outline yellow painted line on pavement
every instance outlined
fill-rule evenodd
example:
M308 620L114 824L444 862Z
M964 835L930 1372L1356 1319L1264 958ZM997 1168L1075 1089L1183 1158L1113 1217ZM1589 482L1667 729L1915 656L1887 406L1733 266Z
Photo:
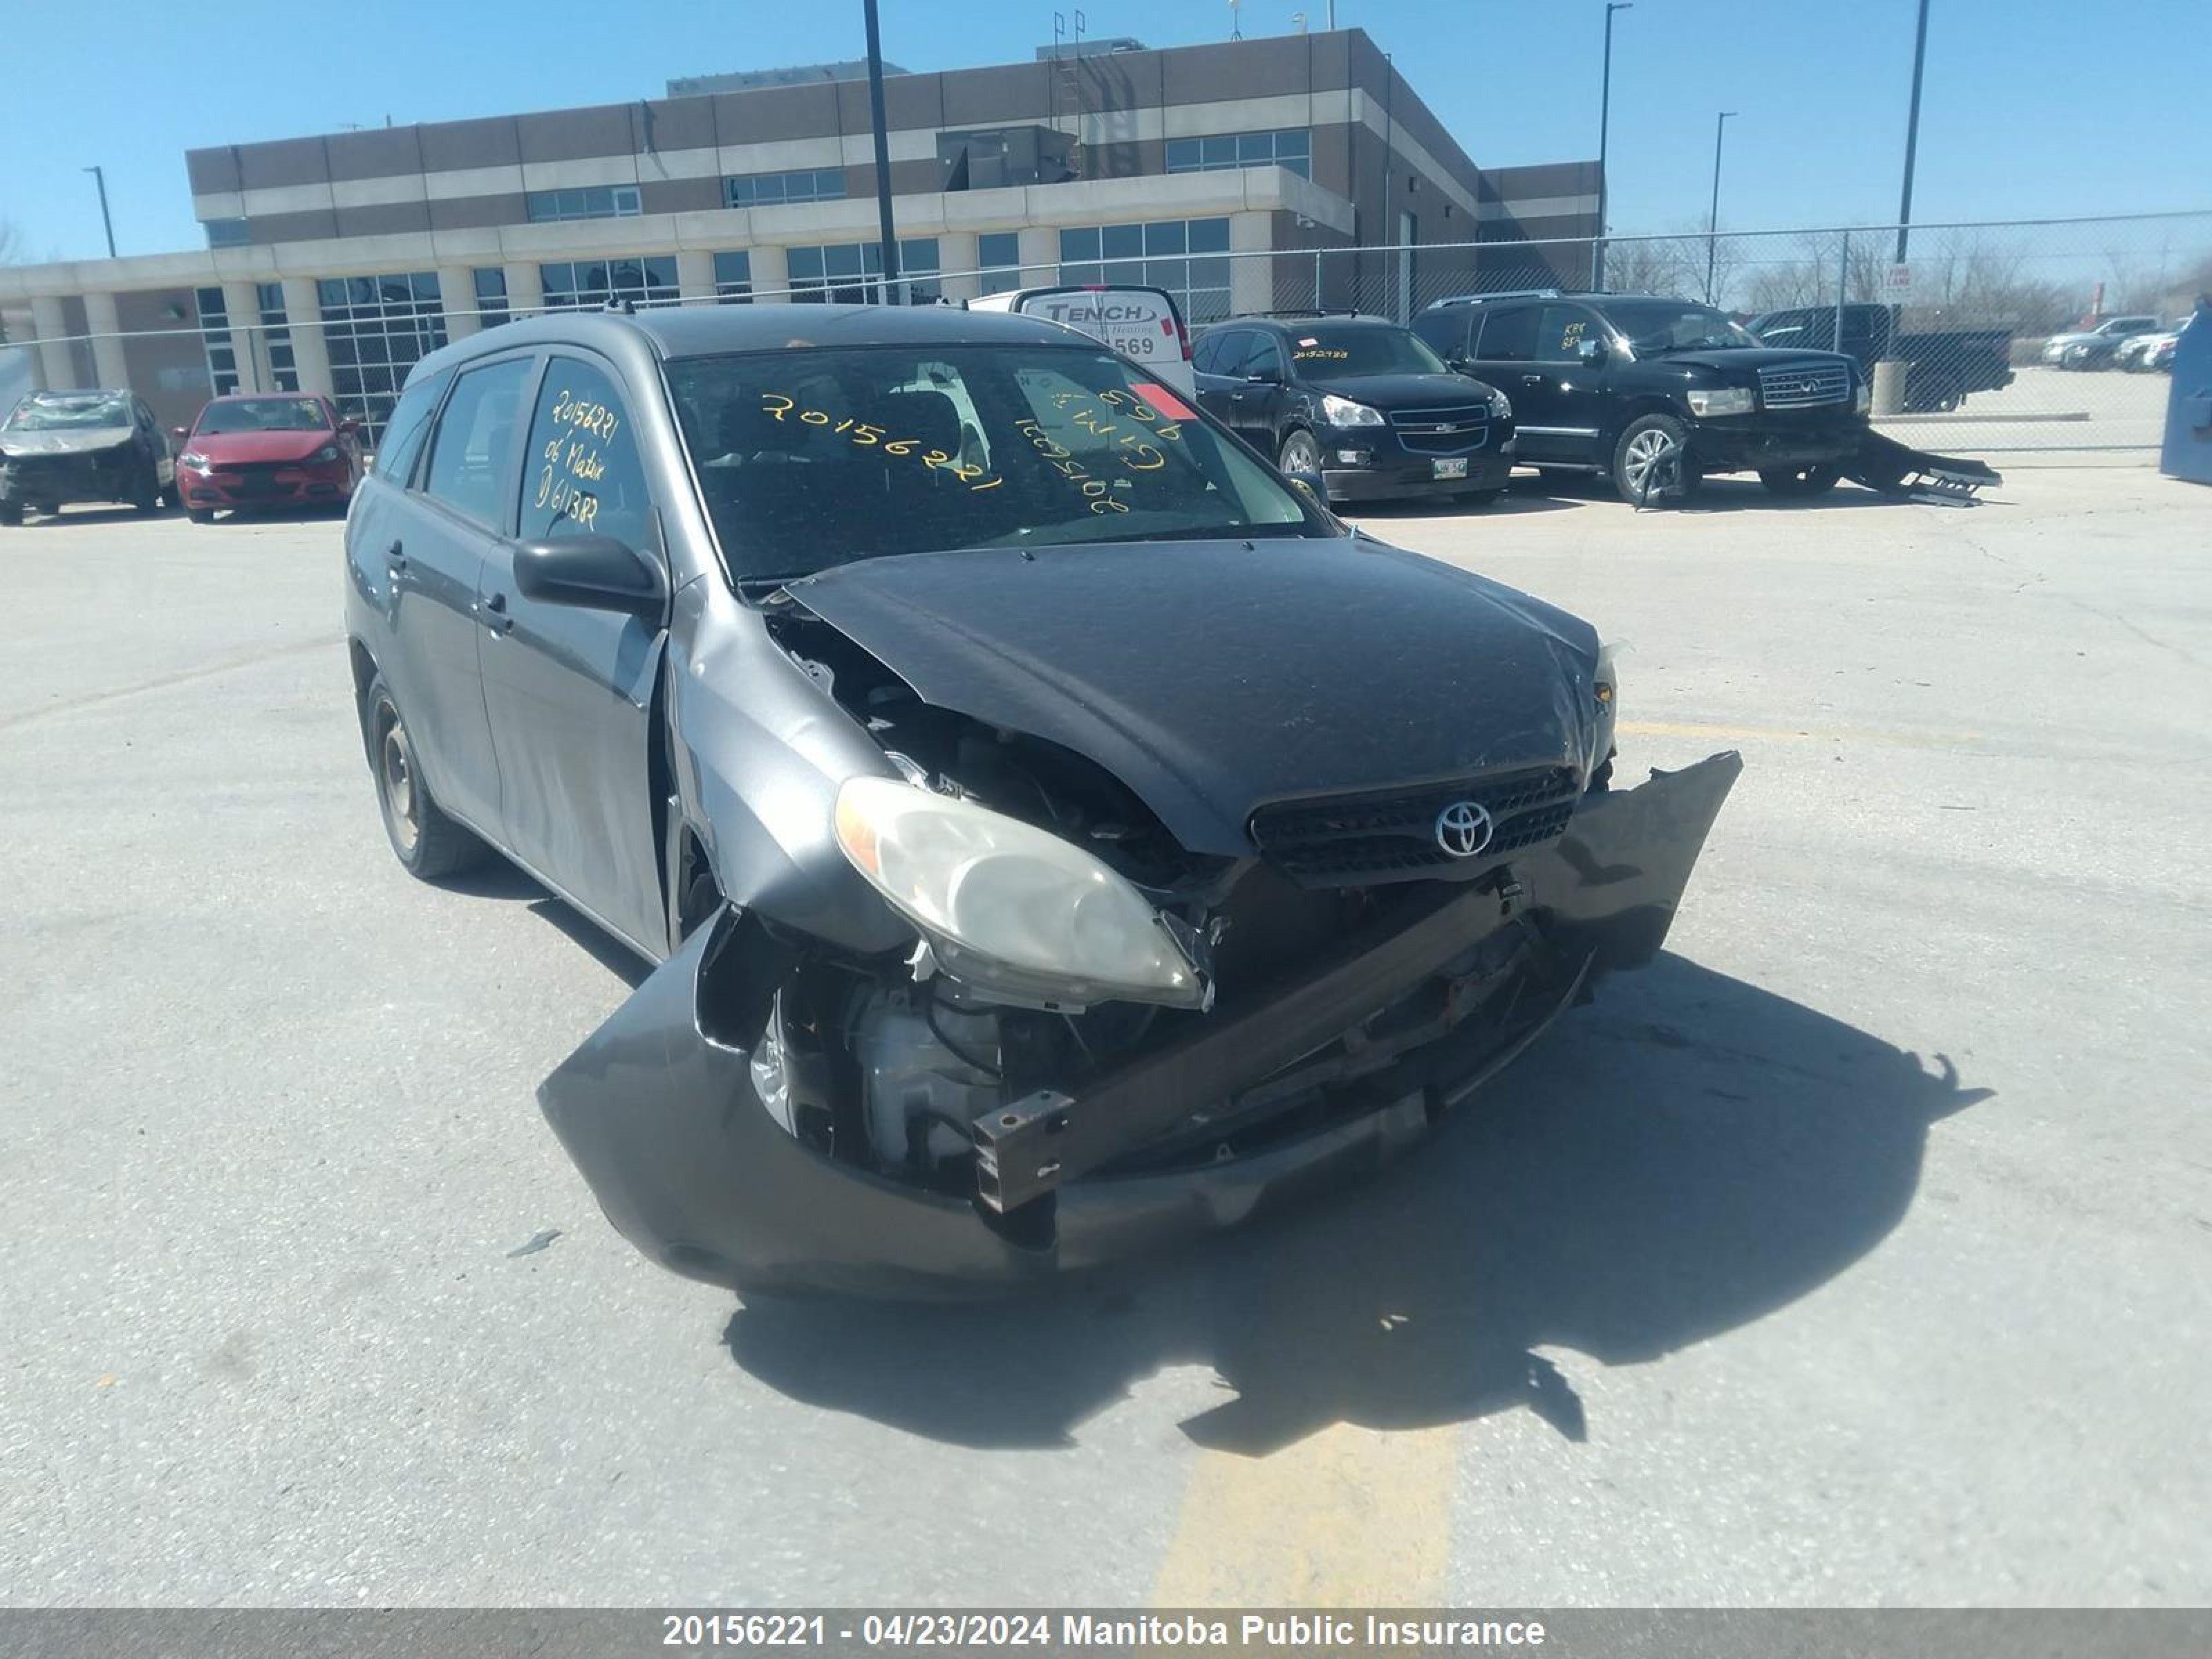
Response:
M1385 1432L1338 1422L1261 1458L1210 1449L1201 1453L1185 1497L1176 1532L1156 1583L1152 1603L1158 1607L1412 1606L1437 1606L1446 1599L1450 1501L1459 1425Z
M1936 731L1906 732L1850 728L1783 728L1696 722L1641 720L1621 720L1617 730L1628 735L1698 738L1720 740L1850 741L1887 746L1948 750L1987 742L1982 734Z

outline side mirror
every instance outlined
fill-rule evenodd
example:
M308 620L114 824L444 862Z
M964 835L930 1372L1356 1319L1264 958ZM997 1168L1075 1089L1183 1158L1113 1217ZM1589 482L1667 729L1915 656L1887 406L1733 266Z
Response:
M618 612L657 623L665 613L666 597L661 573L649 560L613 537L588 534L521 544L514 550L513 562L517 587L524 596L542 603Z
M361 422L356 418L349 416L341 419L336 429L341 435L349 435L357 434L361 429Z
M176 425L169 428L170 435L175 441L181 443L190 437L191 428L183 425Z
M1295 488L1326 513L1329 509L1325 479L1320 473L1305 470L1285 471L1283 476Z
M1594 367L1602 364L1607 359L1608 354L1606 343L1602 339L1585 338L1579 342L1577 351L1577 360L1583 364Z
M1446 360L1446 368L1453 373L1468 375L1473 375L1473 361L1463 356L1452 356Z

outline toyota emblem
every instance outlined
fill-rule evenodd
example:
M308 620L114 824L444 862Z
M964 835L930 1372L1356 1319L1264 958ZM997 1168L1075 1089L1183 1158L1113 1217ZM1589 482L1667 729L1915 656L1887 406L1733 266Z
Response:
M1446 854L1455 859L1470 858L1480 853L1492 842L1494 824L1487 810L1479 803L1463 800L1448 805L1437 817L1434 834L1438 845Z

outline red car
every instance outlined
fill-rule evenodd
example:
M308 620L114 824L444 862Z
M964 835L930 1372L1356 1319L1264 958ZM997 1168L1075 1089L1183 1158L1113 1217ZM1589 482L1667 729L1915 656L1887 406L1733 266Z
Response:
M315 394L231 394L210 400L191 428L177 428L176 477L188 514L194 523L211 523L216 510L347 505L363 471L356 421L341 416L329 398Z

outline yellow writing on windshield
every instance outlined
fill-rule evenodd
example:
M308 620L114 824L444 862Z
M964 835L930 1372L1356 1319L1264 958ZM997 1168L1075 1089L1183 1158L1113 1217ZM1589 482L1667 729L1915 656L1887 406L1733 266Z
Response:
M880 448L886 454L913 458L926 468L944 472L978 491L999 487L1005 482L981 466L963 462L957 454L927 447L921 439L891 437L892 428L816 409L801 407L795 399L779 392L763 392L763 410L781 422L796 417L796 422L844 436L856 447Z

